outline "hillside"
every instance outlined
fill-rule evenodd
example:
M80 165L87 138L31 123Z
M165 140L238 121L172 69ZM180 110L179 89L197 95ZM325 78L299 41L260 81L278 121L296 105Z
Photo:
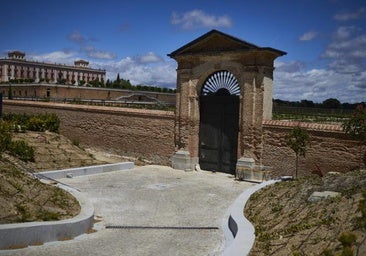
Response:
M85 150L79 146L78 142L74 142L59 134L48 132L28 132L22 133L13 133L13 140L24 140L35 149L35 162L25 162L18 159L5 153L0 160L0 224L20 222L56 220L69 218L78 214L80 210L79 204L71 195L56 187L45 184L34 178L30 173L47 170L53 170L76 167L123 161L122 157L93 150Z
M246 206L244 214L255 225L256 233L256 241L250 255L361 255L366 255L366 170L350 172L345 174L329 174L322 178L318 177L311 177L290 181L280 182L265 188L252 195ZM314 191L328 191L339 192L338 196L317 201L310 198Z

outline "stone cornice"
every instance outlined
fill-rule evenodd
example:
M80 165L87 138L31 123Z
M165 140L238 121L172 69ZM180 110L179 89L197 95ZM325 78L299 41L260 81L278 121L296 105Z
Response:
M105 75L106 71L101 69L95 69L87 67L79 67L71 66L63 64L56 64L40 62L32 61L21 60L7 59L0 59L0 65L5 64L9 65L28 66L36 67L41 68L50 68L62 70L68 70L82 72L95 72L100 73Z

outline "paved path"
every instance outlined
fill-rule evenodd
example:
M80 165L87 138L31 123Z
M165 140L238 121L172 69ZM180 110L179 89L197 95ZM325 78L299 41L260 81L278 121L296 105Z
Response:
M184 172L161 166L145 166L135 168L131 170L84 176L60 180L73 187L77 188L89 198L95 207L95 215L100 217L102 221L96 224L97 232L80 236L72 240L67 241L47 243L41 246L32 246L24 249L9 251L0 251L0 255L63 255L106 255L110 256L133 255L221 255L224 244L223 226L228 208L238 195L254 184L235 181L233 177L222 173L200 172ZM119 228L110 229L105 226L134 226L139 228ZM174 229L177 227L217 228L219 229ZM155 227L174 227L175 228L160 229ZM140 228L141 227L154 227L156 228Z

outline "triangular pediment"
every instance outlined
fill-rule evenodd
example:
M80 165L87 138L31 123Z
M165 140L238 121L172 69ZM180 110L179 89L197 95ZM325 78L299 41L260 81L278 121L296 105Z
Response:
M168 55L173 58L180 56L194 55L199 54L207 54L229 52L237 51L268 50L276 52L279 55L283 55L287 53L271 48L263 48L253 44L221 32L216 30L212 30L189 43L185 45Z

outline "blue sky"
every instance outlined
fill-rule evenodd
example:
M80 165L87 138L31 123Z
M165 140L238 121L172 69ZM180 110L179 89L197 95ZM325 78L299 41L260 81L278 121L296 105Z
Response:
M300 100L305 99L321 102L328 98L336 98L343 102L358 102L366 100L366 1L352 0L252 0L248 1L242 0L186 0L182 1L150 0L119 1L111 0L100 1L70 0L57 1L47 0L2 0L0 14L0 57L4 58L9 50L19 50L25 52L27 59L55 63L73 64L75 59L87 59L91 67L107 69L107 78L114 80L119 72L121 78L128 79L134 84L154 85L176 88L176 62L166 55L211 30L215 29L263 47L273 47L287 52L286 56L278 58L275 63L274 90L274 98L286 100Z

